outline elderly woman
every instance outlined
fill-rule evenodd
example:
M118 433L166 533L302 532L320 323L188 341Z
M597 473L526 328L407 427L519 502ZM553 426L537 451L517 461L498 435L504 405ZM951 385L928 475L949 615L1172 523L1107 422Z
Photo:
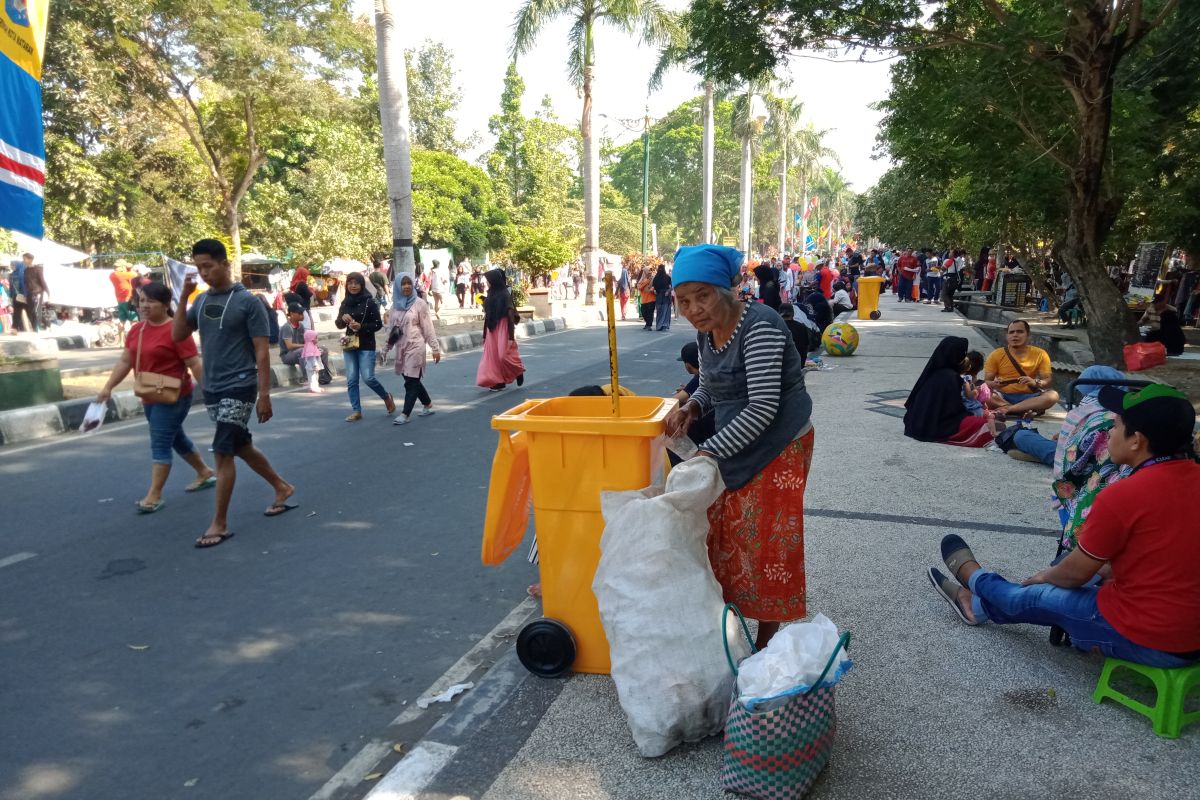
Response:
M740 304L733 290L740 278L741 254L732 248L709 245L682 247L676 254L672 279L680 312L698 331L700 387L667 418L668 435L678 436L709 411L714 411L716 434L699 444L699 456L717 460L726 490L710 509L709 555L726 600L737 603L744 614L760 621L756 645L763 648L783 623L806 616L803 526L803 498L815 439L810 419L812 402L805 388L801 360L783 320L765 304Z

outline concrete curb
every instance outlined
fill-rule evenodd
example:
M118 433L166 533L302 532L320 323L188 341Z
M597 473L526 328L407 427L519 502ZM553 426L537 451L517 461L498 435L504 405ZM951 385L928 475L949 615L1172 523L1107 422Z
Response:
M0 445L5 445L39 440L78 430L91 399L82 398L50 404L0 412ZM113 393L109 401L105 422L109 423L143 416L143 405L130 390ZM547 333L565 330L569 327L564 317L522 323L515 327L516 339L526 339ZM481 347L483 338L481 330L438 338L444 353L464 352ZM272 388L300 386L303 382L301 367L272 363ZM330 353L330 369L337 375L344 375L344 363L340 353ZM341 333L327 332L318 338L322 340L337 339ZM104 374L111 371L111 366L106 366L94 374ZM70 370L73 375L90 374L79 370Z

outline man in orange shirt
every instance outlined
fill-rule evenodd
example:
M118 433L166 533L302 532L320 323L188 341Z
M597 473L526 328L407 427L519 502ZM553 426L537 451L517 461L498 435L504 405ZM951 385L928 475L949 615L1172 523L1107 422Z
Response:
M132 302L133 290L133 281L138 275L125 260L121 259L116 262L114 269L110 276L117 302L116 319L121 339L124 340L126 324L138 321L139 317Z

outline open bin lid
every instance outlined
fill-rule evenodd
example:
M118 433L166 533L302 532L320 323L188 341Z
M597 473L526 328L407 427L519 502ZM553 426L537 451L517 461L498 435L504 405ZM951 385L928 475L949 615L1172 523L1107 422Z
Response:
M484 565L499 565L517 548L524 537L528 524L531 486L528 446L526 434L519 432L513 435L501 434L493 463L482 544L481 558Z
M623 396L620 403L621 415L617 417L612 416L612 398L588 396L529 400L492 418L492 427L499 430L532 431L536 432L622 436L653 438L663 433L665 418L675 406L675 399L644 396Z

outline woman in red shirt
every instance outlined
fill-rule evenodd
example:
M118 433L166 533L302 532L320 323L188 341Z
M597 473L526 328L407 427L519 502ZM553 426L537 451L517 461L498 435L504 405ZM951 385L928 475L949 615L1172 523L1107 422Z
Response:
M1108 441L1111 462L1134 467L1130 476L1105 488L1096 498L1080 532L1076 548L1056 564L1017 584L982 568L965 542L955 534L944 537L941 547L943 559L958 583L934 568L928 569L929 580L965 623L1027 623L1064 628L1076 648L1157 667L1174 668L1200 662L1200 542L1190 508L1178 499L1193 494L1200 478L1193 441L1196 413L1184 393L1161 383L1127 394L1109 386L1099 392L1099 403L1117 416Z
M152 462L151 486L145 496L135 503L138 513L153 513L163 507L162 491L172 467L172 449L196 471L196 476L184 491L193 492L214 486L217 481L213 469L207 465L181 427L191 408L194 385L188 373L195 377L195 385L202 384L202 364L192 337L177 343L172 340L172 293L164 284L153 282L142 287L139 308L141 320L130 328L120 359L97 397L96 402L108 403L114 388L122 382L133 369L181 379L179 399L173 403L144 402L144 412L150 427Z

